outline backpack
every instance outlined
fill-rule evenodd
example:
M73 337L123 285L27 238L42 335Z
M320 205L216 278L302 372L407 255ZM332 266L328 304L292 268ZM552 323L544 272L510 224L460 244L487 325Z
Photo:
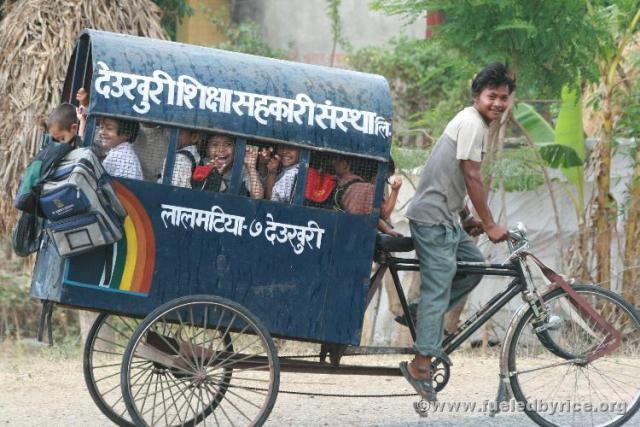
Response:
M347 182L341 186L337 185L335 176L330 174L321 172L314 168L308 167L307 182L305 189L305 201L304 205L326 209L333 209L343 211L342 200L347 189L352 185L356 183L365 182L362 178L355 178Z
M321 172L317 169L310 167L309 166L307 174L307 180L304 193L305 197L304 205L307 206L317 207L327 209L332 209L334 201L333 195L334 195L336 188L336 181L335 176L330 174Z
M44 216L40 210L38 203L42 187L42 183L55 168L60 161L74 148L74 143L61 144L53 140L50 135L45 135L43 139L42 146L43 147L26 168L19 187L14 204L16 208L31 215Z
M67 154L47 177L43 183L39 201L40 209L47 219L46 230L61 256L73 256L103 245L113 244L123 237L122 222L127 213L118 199L111 183L111 179L96 156L90 148L78 148Z
M360 183L365 182L363 178L355 178L340 186L336 186L332 194L333 205L334 209L344 212L345 210L342 204L342 200L348 188L352 185L356 183Z
M37 251L40 247L42 227L43 220L36 215L26 212L22 212L17 222L12 231L12 246L15 253L21 257L25 257Z

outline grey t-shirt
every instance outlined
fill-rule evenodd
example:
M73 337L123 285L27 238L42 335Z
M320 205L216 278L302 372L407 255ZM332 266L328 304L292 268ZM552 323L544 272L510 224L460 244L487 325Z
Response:
M481 162L482 154L485 150L488 131L488 127L482 117L474 107L468 107L461 111L449 122L443 134L436 143L423 170L414 196L407 210L406 216L411 220L424 224L431 225L443 224L452 226L458 222L459 212L464 208L467 192L460 160L469 160Z

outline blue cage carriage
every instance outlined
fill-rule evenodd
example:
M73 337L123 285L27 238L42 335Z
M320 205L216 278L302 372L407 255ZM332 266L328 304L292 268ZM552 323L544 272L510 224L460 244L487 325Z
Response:
M173 129L167 160L170 169L179 127L234 135L240 147L249 140L284 142L301 148L300 174L292 204L250 199L232 194L239 184L239 169L230 195L182 189L155 182L115 179L118 193L129 213L125 226L125 253L118 255L111 283L104 282L104 251L99 250L65 260L62 273L51 283L34 280L34 296L63 304L142 317L162 303L176 297L193 294L214 294L237 301L257 315L274 335L347 344L358 344L371 267L384 173L377 174L375 206L371 215L354 215L303 206L303 190L310 153L320 150L374 159L382 173L389 159L391 106L388 85L382 77L348 71L283 61L181 44L89 30L81 34L67 76L63 98L70 101L81 85L91 89L91 101L85 141L92 141L96 116L124 118L165 125ZM236 148L236 156L245 151ZM238 170L243 162L234 162Z
M95 139L99 118L127 119L163 127L169 133L168 146L162 146L165 167L162 181L114 178L115 189L128 215L124 221L124 238L114 246L103 247L66 259L60 257L46 239L37 259L32 285L32 296L47 302L102 312L88 338L85 354L85 374L92 397L107 416L119 423L147 423L139 410L132 420L111 403L97 384L95 354L100 332L113 319L142 318L168 302L194 295L212 296L228 303L225 310L237 310L257 336L267 335L263 359L271 372L269 397L251 423L265 420L275 399L279 366L269 335L299 340L346 345L358 345L365 311L381 201L390 148L392 107L388 84L381 76L265 58L207 48L86 29L79 37L65 80L63 100L73 102L78 89L84 88L91 94L84 137L87 146ZM371 180L375 193L372 212L363 216L305 205L305 181L314 157L331 154L366 160L374 169ZM235 137L234 163L229 191L223 194L170 186L180 129L206 133L221 133ZM286 144L300 149L298 178L290 204L240 196L244 147L255 144ZM145 348L156 352L153 363L177 370L157 349L168 346L180 354L178 341L160 334L163 343ZM123 391L128 412L136 414L135 400ZM209 324L228 325L205 310ZM208 406L193 421L204 419L215 405ZM306 370L308 365L294 365L291 370ZM159 336L144 337L145 346ZM193 310L202 318L203 307ZM128 327L127 336L136 328Z

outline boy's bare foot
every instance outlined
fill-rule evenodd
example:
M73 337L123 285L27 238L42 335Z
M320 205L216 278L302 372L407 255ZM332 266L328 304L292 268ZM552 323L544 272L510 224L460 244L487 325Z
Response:
M434 388L433 383L430 377L430 369L427 367L424 371L421 367L411 366L414 364L415 360L412 362L400 362L400 370L404 377L422 398L428 401L433 401L437 400L437 395Z
M430 364L424 365L418 362L414 359L413 361L409 362L407 366L408 370L412 377L417 379L426 380L430 379Z

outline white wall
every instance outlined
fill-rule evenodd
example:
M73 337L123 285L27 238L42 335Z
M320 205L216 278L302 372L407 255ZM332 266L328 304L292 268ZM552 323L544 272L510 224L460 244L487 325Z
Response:
M262 27L265 40L270 46L284 49L288 51L292 60L322 65L329 65L332 46L331 24L327 14L326 0L236 0L234 14L236 19L251 18ZM340 8L340 12L345 38L356 48L374 45L383 45L391 38L402 33L414 38L425 38L426 25L424 15L408 25L403 17L396 16L387 16L378 11L372 11L369 7L369 0L343 0ZM336 60L338 66L344 61L344 51L338 46Z

